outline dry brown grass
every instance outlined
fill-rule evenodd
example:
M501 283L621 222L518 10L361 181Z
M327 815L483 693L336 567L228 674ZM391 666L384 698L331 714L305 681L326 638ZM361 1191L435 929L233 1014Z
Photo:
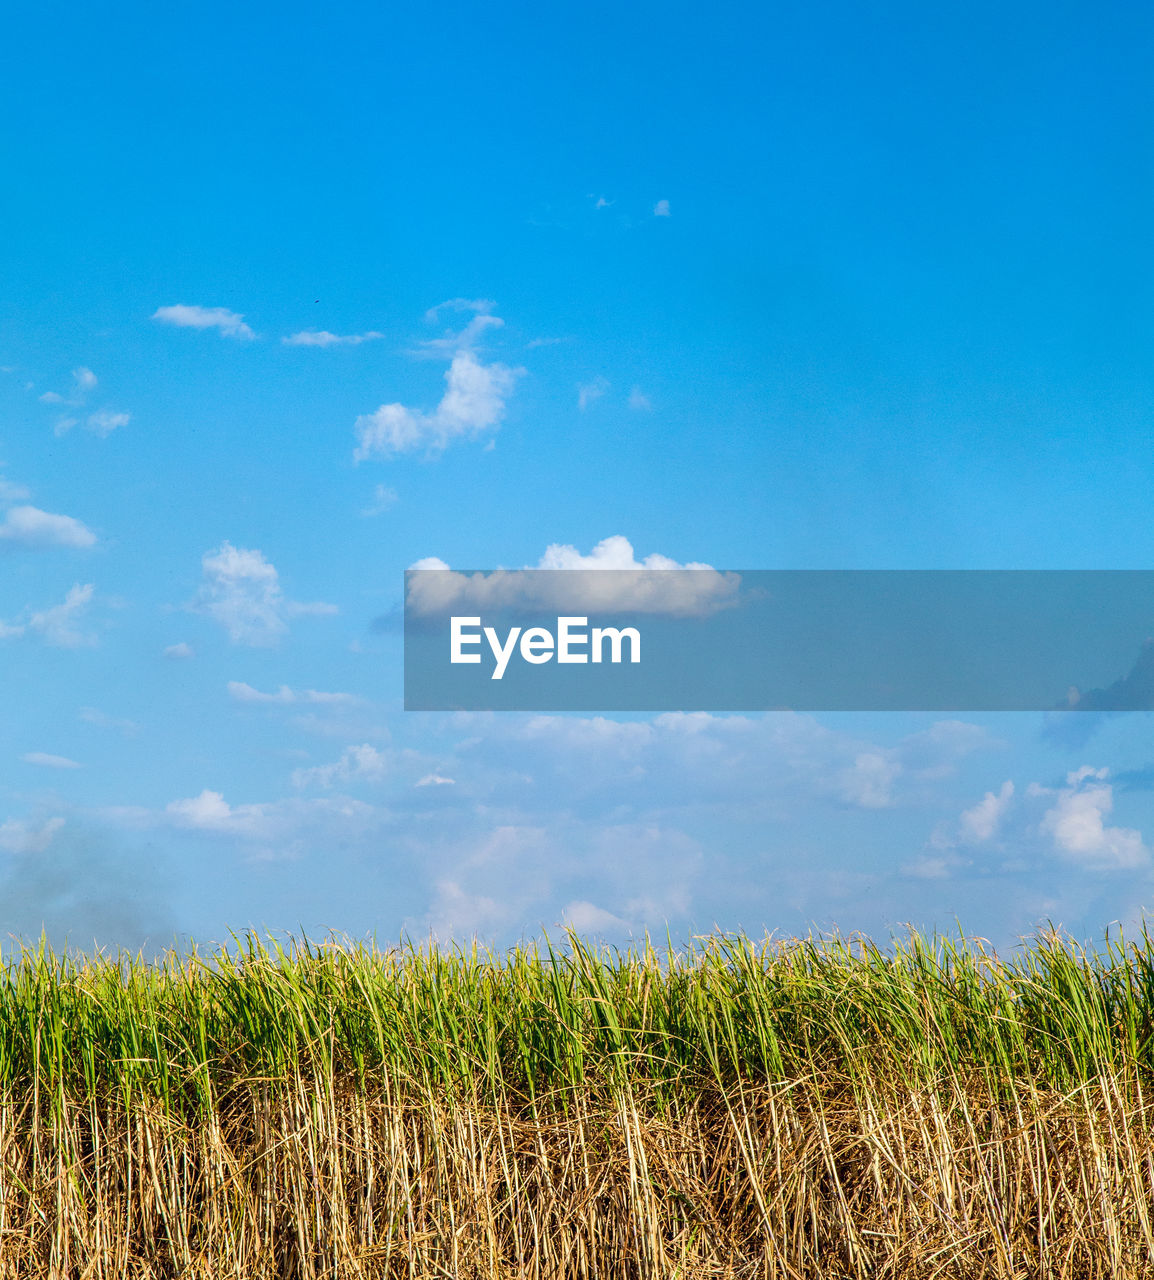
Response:
M556 987L552 1018L583 1036L583 1060L562 1070L540 1005L531 1041L526 1027L484 1058L482 1029L459 1018L470 984L447 975L432 988L449 1002L436 1014L465 1066L427 1046L437 1071L416 1072L422 1045L382 1040L380 1060L368 1065L341 1051L333 1004L327 1033L306 1018L306 1045L263 1072L224 1043L224 1024L204 1024L200 1067L180 1058L169 1031L148 1036L149 1012L185 1000L194 965L156 977L157 1004L127 998L121 1010L142 1033L136 1059L106 1045L104 1070L86 1067L80 1037L109 1032L112 982L131 995L138 976L58 969L34 1003L12 975L6 999L21 1014L8 1022L7 1097L0 1105L0 1277L188 1278L550 1277L997 1278L1154 1276L1154 1127L1144 1054L1122 1046L1113 1062L1061 1068L1057 1058L993 1073L971 1055L940 1050L920 1063L890 1033L876 1045L877 1008L862 1019L859 1055L841 1063L808 1031L771 1071L735 1027L729 1059L707 1051L712 1070L691 1070L684 1026L675 1034L684 1062L653 1056L654 1001L677 980L674 966L662 965L614 984L615 1018L582 1006L592 987ZM479 977L545 991L528 970L481 959ZM554 1066L531 1089L510 1045L530 1044ZM329 954L260 962L305 965L309 983L283 988L301 994L324 985L310 965L339 963ZM233 977L272 1020L287 1016L260 995L252 963ZM923 1005L925 1039L942 1036L946 1008ZM39 1070L30 1074L12 1050L22 1024ZM617 1056L595 1051L614 1021L619 1032ZM808 997L792 975L794 1006L771 1005L782 1019ZM95 1001L107 1016L80 1028L80 1012ZM762 951L756 972L796 960ZM213 977L206 991L232 1008ZM630 1019L650 1040L624 1036ZM1073 1007L1065 970L1061 1007ZM152 1073L131 1083L132 1062ZM245 1021L244 1035L259 1039L256 1021ZM865 964L845 953L829 964ZM373 1004L367 983L356 999Z

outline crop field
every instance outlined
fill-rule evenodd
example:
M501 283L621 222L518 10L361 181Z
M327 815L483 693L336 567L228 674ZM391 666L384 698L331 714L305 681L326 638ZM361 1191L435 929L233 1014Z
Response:
M1059 935L1044 935L1002 960L976 941L913 936L882 949L860 938L775 942L714 935L684 948L598 951L574 937L506 952L266 942L247 936L212 954L67 959L42 948L9 955L0 972L0 1274L4 1277L728 1277L1136 1277L1154 1274L1154 945L1145 934L1088 952Z

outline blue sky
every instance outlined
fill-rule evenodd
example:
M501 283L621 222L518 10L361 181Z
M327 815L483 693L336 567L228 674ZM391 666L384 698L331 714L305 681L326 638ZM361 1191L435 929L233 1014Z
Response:
M403 569L429 556L459 567L538 564L552 545L586 556L607 538L626 538L634 554L733 568L1146 568L1151 566L1151 12L1141 5L654 6L157 6L48 3L8 13L0 49L0 498L0 931L135 945L252 927L513 939L564 920L617 939L639 930L889 928L961 923L1005 943L1047 917L1091 934L1154 903L1150 719L1141 714L1062 724L1036 716L448 716L401 711L400 637L381 622L399 605Z

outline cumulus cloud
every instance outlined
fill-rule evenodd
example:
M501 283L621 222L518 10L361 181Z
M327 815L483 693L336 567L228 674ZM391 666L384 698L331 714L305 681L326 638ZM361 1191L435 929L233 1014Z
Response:
M354 428L358 442L353 457L356 462L422 450L435 456L456 440L473 438L496 430L504 418L506 402L523 370L496 362L486 363L474 348L484 331L502 326L502 320L479 309L489 304L458 299L444 306L480 311L462 331L422 344L418 354L450 361L445 377L446 389L435 409L426 412L396 402L382 405L374 412L357 417Z
M283 345L326 348L333 346L355 346L366 342L383 339L385 335L377 331L369 331L358 334L340 335L324 330L306 330L281 338Z
M83 767L77 762L65 756L42 752L29 752L24 754L22 758L25 763L60 770L74 770Z
M237 548L227 541L202 557L202 584L193 608L211 617L223 627L233 643L257 647L274 645L287 630L289 620L297 616L334 614L338 611L335 605L320 603L303 604L286 599L282 590L276 568L256 549Z
M84 549L93 546L97 540L95 534L80 521L70 516L50 513L29 505L10 507L0 525L0 540L14 546L38 549L57 547Z
M27 630L41 636L46 643L54 647L75 648L95 645L96 637L92 634L81 630L78 623L93 598L94 590L92 584L76 584L70 589L62 603L31 614L27 623Z
M171 660L187 660L195 657L195 650L191 644L181 641L165 647L162 651L163 656Z
M411 569L440 570L435 576L415 576L408 579L407 606L419 615L438 615L451 609L532 606L611 610L627 608L634 611L689 616L705 614L735 602L741 578L694 561L683 564L655 552L638 561L629 539L617 534L599 542L587 556L568 544L550 544L536 565L522 570L498 570L489 574L452 572L444 561L431 557L416 562ZM532 570L585 571L583 578L572 579L537 573Z
M167 805L166 811L178 824L198 829L217 830L236 829L244 826L250 819L261 814L261 806L254 805L242 806L235 810L224 800L222 793L206 789L194 797L173 801Z
M1113 808L1113 787L1107 780L1108 770L1084 766L1068 774L1066 787L1055 791L1056 801L1046 812L1040 824L1041 833L1051 836L1058 855L1087 869L1125 869L1146 865L1150 856L1138 830L1107 825L1106 820ZM1034 787L1034 794L1045 794L1046 789Z
M196 305L176 304L159 307L152 317L157 321L175 326L201 330L216 329L221 336L245 340L256 338L255 332L244 322L243 315L222 307L207 307Z

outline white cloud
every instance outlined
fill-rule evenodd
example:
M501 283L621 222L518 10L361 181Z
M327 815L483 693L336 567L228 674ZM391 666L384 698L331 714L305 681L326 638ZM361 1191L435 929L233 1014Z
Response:
M202 557L202 584L193 608L210 616L222 626L234 643L257 647L276 644L288 628L288 620L296 616L334 614L337 606L320 603L303 604L289 600L283 594L276 569L258 549L236 548L226 541Z
M496 310L496 303L488 299L469 299L461 297L457 297L441 303L429 309L425 314L426 322L435 323L442 311L448 310L456 312L472 312L480 314L486 314Z
M68 416L59 417L54 426L54 434L60 438L78 425L103 438L119 427L126 426L131 420L131 414L105 409L89 413L86 417ZM85 404L89 395L98 385L99 381L92 369L82 366L72 370L73 388L69 397L53 391L44 392L39 398L43 404L64 405L79 411Z
M102 437L105 437L118 427L126 426L131 420L131 415L127 413L103 410L90 414L85 421L85 428Z
M159 307L152 318L163 323L200 330L217 329L221 336L242 339L252 339L256 336L253 330L244 322L243 315L221 307L205 307L196 305L177 304Z
M47 391L38 397L41 402L47 404L66 404L73 407L78 407L84 403L88 394L98 386L98 379L91 369L82 366L72 371L73 387L71 395L67 397L54 391Z
M228 694L234 701L250 704L285 704L304 703L328 705L353 705L360 701L354 695L340 692L325 692L314 690L305 690L298 693L284 684L274 693L263 692L244 682L230 681L227 686Z
M962 859L948 853L924 854L902 868L904 873L917 879L932 880L940 880L949 879L957 869L965 865Z
M422 777L413 785L416 787L438 786L449 785L455 785L455 779L433 772Z
M237 681L229 681L227 687L228 695L235 701L243 703L279 703L283 704L296 702L296 695L288 686L282 685L276 693L266 693L258 690L246 683Z
M363 517L374 517L383 513L391 508L398 500L398 495L395 490L382 484L378 484L374 490L373 498L369 505L360 512Z
M604 196L600 196L595 200L594 209L599 211L599 210L610 207L614 204L614 201L608 200Z
M0 850L13 854L21 855L42 853L50 844L55 834L66 824L62 817L53 817L36 826L29 822L15 819L9 819L0 824Z
M242 805L234 809L224 799L222 793L205 789L198 796L171 802L166 807L166 813L179 825L194 829L241 834L251 834L255 826L264 815L263 805Z
M165 647L162 652L165 657L171 660L187 660L195 657L195 649L188 643L183 641Z
M27 629L42 636L46 643L54 647L73 648L96 644L96 636L81 631L76 625L79 617L87 608L93 597L94 591L92 584L72 586L62 604L32 613L27 624Z
M561 580L550 574L504 570L470 576L449 570L449 566L434 556L416 562L411 568L447 571L436 576L409 579L407 606L422 614L438 614L451 607L492 608L518 604L611 610L627 607L634 611L690 616L710 612L733 603L740 585L739 575L719 572L708 565L696 562L681 564L656 552L639 561L629 540L617 534L599 542L587 556L568 544L550 544L534 569L543 570L588 571L582 579Z
M671 217L670 203L668 199L661 199L656 202L653 211L654 216L659 217Z
M960 828L963 839L973 843L985 843L996 835L1014 796L1014 783L1010 780L1006 780L998 793L987 791L981 801L963 812L960 818Z
M646 412L652 410L652 404L650 398L641 391L640 388L635 386L631 390L628 401L629 408L638 411Z
M593 403L604 396L609 389L610 383L603 376L598 376L590 382L578 386L578 409L583 412Z
M0 539L19 546L31 548L65 547L74 548L87 548L95 545L96 537L81 521L69 516L49 513L32 506L25 505L9 508L0 527Z
M65 756L42 752L30 752L24 754L22 758L25 763L60 770L73 770L83 767L77 762Z
M311 848L329 848L333 841L345 841L363 837L376 821L374 807L348 797L291 798L265 803L229 804L221 792L205 788L196 796L175 800L159 811L138 807L108 807L98 811L104 820L132 830L166 826L189 832L243 841L250 856L262 858L298 857Z
M513 915L510 906L484 894L467 892L456 880L444 878L436 882L434 899L427 917L429 933L435 939L441 941L486 936L507 924Z
M81 721L101 728L112 729L118 731L126 736L132 736L139 732L141 726L131 719L115 717L93 707L82 707L78 713L78 717Z
M1055 847L1061 856L1088 869L1126 869L1145 865L1150 858L1140 832L1134 829L1106 825L1105 819L1113 810L1113 787L1106 780L1109 771L1085 766L1068 774L1066 788L1057 791L1057 801L1044 815L1040 825L1041 833L1051 835ZM1036 795L1044 789L1035 788Z
M387 756L368 744L347 747L339 760L330 764L294 770L292 777L292 784L299 789L313 785L328 788L337 783L348 783L362 781L378 782L387 776Z
M843 772L841 786L843 798L849 803L865 809L878 809L892 807L894 803L893 786L902 771L902 766L894 757L892 752L876 749L858 753L850 767Z
M318 331L306 330L281 338L283 345L307 347L355 346L370 341L383 339L385 335L377 331L369 331L359 334L339 335L324 330Z
M631 923L592 903L582 900L576 900L569 903L562 909L561 918L562 924L580 934L591 935L628 932L632 931Z
M435 409L428 413L398 403L382 404L375 412L357 417L354 428L358 443L353 455L356 462L420 450L436 455L455 440L473 438L496 429L503 420L507 399L524 370L495 362L486 364L473 348L483 331L503 325L500 318L481 312L462 331L423 344L419 354L451 360L445 375L446 390ZM441 306L458 306L479 309L482 304L458 300Z
M30 497L30 492L25 486L11 482L0 476L0 503L4 504L24 501Z

